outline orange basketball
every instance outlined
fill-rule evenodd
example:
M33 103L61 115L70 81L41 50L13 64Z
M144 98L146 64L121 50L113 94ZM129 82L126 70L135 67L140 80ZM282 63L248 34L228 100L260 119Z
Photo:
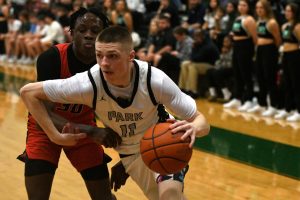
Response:
M183 141L181 140L182 132L180 133L173 134L169 128L171 123L166 122L164 123L159 123L148 129L141 140L140 145L140 150L142 158L145 164L152 170L162 175L178 173L187 165L191 157L192 153L192 148L189 148L190 139L189 137Z

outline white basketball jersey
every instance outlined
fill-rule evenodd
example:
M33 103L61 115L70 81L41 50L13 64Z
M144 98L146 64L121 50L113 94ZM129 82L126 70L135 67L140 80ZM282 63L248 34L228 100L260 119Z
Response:
M96 113L104 125L112 129L122 137L122 144L115 149L121 154L133 154L139 152L139 143L144 133L148 128L157 123L159 118L158 113L158 106L154 102L157 102L164 105L173 113L177 116L183 119L189 119L193 117L197 111L196 103L191 97L181 92L177 85L159 69L152 67L151 72L152 76L149 82L149 89L147 85L148 63L136 60L134 62L135 71L133 90L131 93L131 98L127 103L126 101L120 102L112 95L106 82L103 78L99 65L97 64L91 68L90 73L85 72L77 74L71 78L65 79L51 80L43 82L43 89L50 100L54 102L67 103L75 103L88 105L92 107L96 106ZM152 95L148 94L153 91ZM96 90L97 95L94 94ZM155 100L153 101L153 96Z
M139 144L144 132L159 120L157 108L158 106L153 104L149 95L147 84L147 75L148 67L147 63L143 62L136 65L136 78L134 81L134 87L131 102L130 99L127 106L120 106L116 100L111 94L106 85L105 81L102 81L103 77L99 76L99 68L92 68L91 72L97 86L97 93L96 112L98 116L105 126L109 127L119 134L122 138L122 144L118 147L116 149L119 153L124 154L131 154L139 152ZM96 80L100 78L100 80Z

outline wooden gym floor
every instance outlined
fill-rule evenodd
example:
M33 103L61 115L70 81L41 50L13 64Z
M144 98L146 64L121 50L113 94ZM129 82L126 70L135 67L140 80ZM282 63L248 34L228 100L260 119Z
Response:
M202 99L197 100L198 109L205 114L212 126L211 135L197 140L190 164L190 169L186 177L184 191L187 198L191 200L292 200L300 199L300 123L289 123L268 118L263 118L257 115L240 113L235 110L223 110L221 104L208 102ZM26 123L27 111L19 97L18 90L24 83L35 81L35 68L28 66L16 66L0 63L0 174L0 199L7 200L23 200L27 199L24 183L23 169L25 165L15 158L24 150L26 135ZM72 167L63 153L54 181L50 200L77 200L90 199L80 176ZM136 185L129 179L124 187L115 194L119 200L141 200L146 199ZM117 154L111 149L105 150L113 159L109 167L118 162Z

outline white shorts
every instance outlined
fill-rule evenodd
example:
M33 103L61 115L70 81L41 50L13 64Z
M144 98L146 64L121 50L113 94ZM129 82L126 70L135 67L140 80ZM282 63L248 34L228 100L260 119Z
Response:
M159 200L158 183L163 181L166 180L172 180L181 182L183 185L184 177L188 169L188 166L182 170L182 171L177 174L163 175L161 175L150 170L144 163L142 159L140 154L136 154L122 158L121 159L122 163L125 168L126 171L130 176L137 184L141 189L147 198L151 200Z

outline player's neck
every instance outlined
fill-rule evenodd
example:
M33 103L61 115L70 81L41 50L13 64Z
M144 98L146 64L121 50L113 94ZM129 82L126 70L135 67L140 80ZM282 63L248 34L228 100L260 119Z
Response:
M128 69L129 73L128 71L128 76L123 79L125 81L122 81L118 84L112 84L114 85L121 88L125 88L125 87L129 86L134 77L133 78L134 70L134 63L132 62L130 62Z

